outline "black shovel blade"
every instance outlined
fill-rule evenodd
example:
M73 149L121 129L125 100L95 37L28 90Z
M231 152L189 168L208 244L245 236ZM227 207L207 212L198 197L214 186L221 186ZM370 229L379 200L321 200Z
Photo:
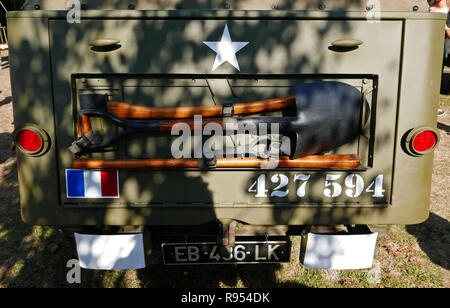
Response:
M298 158L303 156L325 152L349 142L358 137L360 133L363 98L362 93L354 87L346 83L330 81L331 82L320 82L300 84L293 86L293 91L296 98L297 115L290 124L285 123L285 127L293 136L295 133L295 146L293 152L293 158Z

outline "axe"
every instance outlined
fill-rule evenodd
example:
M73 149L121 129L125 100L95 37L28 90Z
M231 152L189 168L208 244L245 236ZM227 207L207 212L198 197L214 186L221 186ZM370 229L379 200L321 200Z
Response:
M363 94L353 86L340 82L330 81L294 85L293 90L295 101L295 110L292 115L281 117L248 117L236 118L232 117L218 118L207 118L202 123L202 127L211 121L224 127L226 123L231 123L236 129L240 127L257 127L263 123L269 127L275 124L278 128L279 132L290 137L295 142L291 142L292 148L290 152L292 157L297 158L330 150L351 141L359 135L361 126L363 105ZM84 122L87 116L94 116L108 118L116 124L124 128L124 130L107 141L99 143L92 143L92 138L79 152L73 143L71 151L77 154L87 151L96 151L109 147L122 137L131 133L144 132L166 132L171 131L172 127L178 123L187 123L191 128L195 128L194 120L190 119L178 120L163 120L135 121L119 117L109 112L105 107L106 95L96 94L82 94L80 98L80 109L78 113L83 129L82 137L92 132Z

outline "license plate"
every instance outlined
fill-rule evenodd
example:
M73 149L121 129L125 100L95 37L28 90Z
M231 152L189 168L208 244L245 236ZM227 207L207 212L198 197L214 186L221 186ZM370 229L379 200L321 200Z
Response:
M277 263L290 261L290 242L282 241L266 241L262 242L236 242L229 256L222 256L219 251L219 246L215 243L163 243L162 247L164 264L168 265L173 264L196 264L245 263Z

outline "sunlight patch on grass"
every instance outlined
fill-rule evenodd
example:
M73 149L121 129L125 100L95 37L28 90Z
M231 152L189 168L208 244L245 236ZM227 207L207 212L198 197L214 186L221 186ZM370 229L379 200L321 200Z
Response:
M11 281L15 279L20 273L25 264L24 260L18 260L12 267L12 268L7 271L5 279L7 281Z
M441 93L439 100L442 106L450 106L450 95L442 95Z

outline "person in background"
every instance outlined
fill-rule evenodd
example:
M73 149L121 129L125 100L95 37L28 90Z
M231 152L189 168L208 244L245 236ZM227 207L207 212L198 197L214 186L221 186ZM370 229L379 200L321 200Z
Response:
M450 22L449 15L450 17L449 10L450 8L447 2L447 0L427 0L430 6L430 12L443 13L447 14L447 21L445 27L445 37L444 56L444 60L443 65L446 66L450 66L450 64L448 63L450 59L449 54L450 56ZM445 113L440 107L438 110L438 116L440 116L444 114Z

